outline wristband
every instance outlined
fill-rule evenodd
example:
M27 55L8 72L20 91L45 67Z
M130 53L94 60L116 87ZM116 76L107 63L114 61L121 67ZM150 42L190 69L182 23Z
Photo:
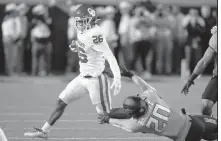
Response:
M198 74L192 73L188 81L191 82L193 82L198 76Z

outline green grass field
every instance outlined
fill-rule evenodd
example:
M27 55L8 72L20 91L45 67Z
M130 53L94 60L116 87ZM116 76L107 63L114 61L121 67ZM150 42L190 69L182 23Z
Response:
M23 136L24 132L31 131L33 126L40 128L48 118L60 93L74 76L68 78L63 76L39 77L27 77L0 77L0 126L5 132L9 140L10 141L34 141L37 139L28 139ZM97 116L94 108L92 105L88 96L87 96L69 105L63 116L55 125L51 131L49 141L67 141L65 140L74 141L80 140L89 141L93 140L96 141L150 141L158 141L160 140L169 141L168 139L148 134L133 134L111 126L109 125L101 125L97 123ZM161 77L157 76L148 82L157 89L163 99L173 107L177 111L181 111L179 110L185 106L187 113L200 114L201 95L210 79L210 77L201 77L191 89L188 96L184 96L180 94L181 89L184 83L179 77ZM118 107L122 105L122 102L125 97L136 94L140 91L138 86L127 80L123 80L121 93L117 96L112 98L113 102L113 107ZM217 104L213 109L214 116L217 117Z

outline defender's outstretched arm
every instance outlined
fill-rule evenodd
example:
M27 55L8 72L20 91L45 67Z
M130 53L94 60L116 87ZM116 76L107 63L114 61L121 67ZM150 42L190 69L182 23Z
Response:
M121 75L127 77L131 78L135 84L139 85L141 87L142 91L151 90L149 89L154 90L156 91L156 89L151 86L143 80L143 79L129 71L124 67L122 66L120 66L121 71Z

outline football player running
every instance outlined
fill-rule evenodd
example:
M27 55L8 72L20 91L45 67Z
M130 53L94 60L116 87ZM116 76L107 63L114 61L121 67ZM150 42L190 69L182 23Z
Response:
M137 132L146 133L150 133L161 136L164 136L176 141L199 141L202 139L209 140L213 140L217 139L218 135L218 130L217 121L214 117L199 115L186 115L183 109L183 113L178 113L173 110L159 95L156 89L149 85L142 79L136 75L134 75L126 69L122 67L122 76L130 77L134 82L140 86L143 92L135 96L130 96L125 99L123 103L123 108L112 109L110 113L101 114L98 119L100 123L108 123L112 125L123 129L127 131L137 133Z
M201 111L203 115L206 115L211 116L212 114L212 109L213 105L217 102L218 98L218 74L217 70L218 64L218 59L217 48L218 50L217 41L217 26L215 26L211 29L212 37L210 38L209 45L209 46L201 59L197 64L192 74L184 86L181 92L182 94L183 92L186 96L188 93L189 89L192 84L194 84L194 81L198 76L199 75L203 73L205 69L212 60L214 59L214 68L213 75L204 92L202 95L202 107Z
M77 51L79 56L80 72L79 76L72 80L67 86L61 93L57 102L57 104L49 119L43 126L41 129L33 128L38 131L25 133L24 136L32 138L47 138L49 132L51 128L54 124L62 115L67 105L72 102L82 97L87 94L90 96L92 103L95 107L98 114L109 112L111 108L111 102L109 86L109 82L107 76L104 72L105 64L105 60L107 60L113 73L114 77L111 87L112 89L114 86L114 95L116 95L120 92L121 86L121 76L119 67L115 58L110 49L102 32L100 28L97 24L96 12L92 6L85 5L81 5L75 12L75 17L77 33L77 40L73 41L70 47L72 51Z

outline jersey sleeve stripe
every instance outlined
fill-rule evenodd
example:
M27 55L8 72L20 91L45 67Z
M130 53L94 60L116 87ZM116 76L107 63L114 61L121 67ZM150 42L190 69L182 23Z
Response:
M108 107L109 111L111 109L110 102L110 96L109 98L110 94L109 96L108 84L107 75L104 75L105 79L105 87L106 93L105 91L107 100Z
M101 75L97 78L99 79L100 93L100 98L102 107L105 113L106 111L106 107L104 101L103 87Z

